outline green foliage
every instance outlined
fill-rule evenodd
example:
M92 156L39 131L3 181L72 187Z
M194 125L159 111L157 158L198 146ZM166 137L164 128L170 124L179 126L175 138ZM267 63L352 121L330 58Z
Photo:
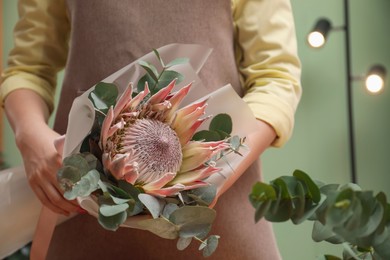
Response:
M210 123L209 128L208 130L203 130L198 132L193 135L192 140L199 141L217 141L226 139L231 136L230 135L232 131L232 121L231 117L227 114L221 114L214 116Z
M70 200L72 200L79 196L87 196L89 195L98 188L98 182L100 178L100 173L96 170L97 166L97 158L89 153L81 153L72 155L64 159L62 167L58 170L57 174L57 178L61 187L64 191L64 197Z
M184 80L184 76L180 73L173 70L169 70L171 67L189 62L187 58L178 58L172 61L165 65L160 55L157 50L153 50L162 68L162 72L158 72L157 68L152 64L148 62L142 61L137 62L146 72L146 74L140 78L137 84L137 90L132 94L135 96L140 92L144 90L145 84L146 83L148 84L151 94L152 95L156 93L160 90L165 87L174 80L176 80L177 85Z
M97 84L96 85L93 91L91 91L88 97L91 101L96 109L102 111L106 113L108 109L112 106L115 106L117 97L118 97L118 90L116 86L114 84L110 83L101 82Z
M325 241L336 244L344 243L345 247L342 259L390 259L390 205L387 201L385 194L381 192L374 196L372 191L362 191L357 184L338 185L334 184L326 185L314 182L306 173L298 170L291 176L283 176L276 179L267 184L258 182L253 187L252 192L248 197L255 210L255 222L259 221L262 217L272 222L280 222L290 220L296 225L306 220L314 221L312 236L314 241ZM323 259L341 259L336 257L327 255Z

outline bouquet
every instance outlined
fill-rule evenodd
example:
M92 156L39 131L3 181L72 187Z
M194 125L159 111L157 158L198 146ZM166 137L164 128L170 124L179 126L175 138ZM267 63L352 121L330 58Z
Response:
M245 137L239 136L254 127L244 125L232 135L234 118L242 118L242 114L249 114L239 97L233 98L225 96L235 92L228 86L183 106L184 101L195 84L190 82L182 87L176 87L186 76L177 71L183 70L193 80L196 73L187 59L179 58L165 64L160 55L168 51L153 51L154 56L145 56L156 63L142 59L132 64L104 82L100 82L76 100L72 107L66 136L55 143L58 150L63 153L63 166L58 172L57 176L65 197L70 200L77 199L81 207L97 218L103 228L114 231L121 226L146 230L166 239L178 239L177 247L181 250L185 249L193 239L199 241L204 256L210 256L217 248L219 235L207 236L217 213L210 206L215 200L222 183L228 180L234 172L234 165L241 161L236 157L245 157L244 144ZM226 110L217 99L224 100L229 99L237 104L234 108L236 116L219 112L216 116L206 115L206 107L212 102L218 110ZM110 79L119 80L129 73L133 76L143 71L146 73L118 88ZM206 120L210 121L208 128L199 128ZM208 89L201 91L198 83L196 93L208 93ZM119 97L120 87L123 91Z

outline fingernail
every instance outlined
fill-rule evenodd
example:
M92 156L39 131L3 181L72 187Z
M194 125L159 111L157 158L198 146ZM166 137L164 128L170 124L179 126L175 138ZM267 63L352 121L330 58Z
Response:
M78 213L81 214L87 214L88 212L84 209L80 207L78 207L77 210Z

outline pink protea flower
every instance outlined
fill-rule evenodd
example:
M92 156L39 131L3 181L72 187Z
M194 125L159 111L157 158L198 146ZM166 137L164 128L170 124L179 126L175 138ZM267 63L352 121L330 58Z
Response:
M110 108L102 126L100 145L103 152L102 160L105 169L117 179L126 181L141 188L147 193L160 196L168 196L176 194L181 191L209 185L203 180L221 169L205 164L213 156L220 151L229 147L225 141L210 142L190 141L193 135L197 129L207 117L200 118L205 114L206 100L178 110L179 105L190 89L191 83L175 93L170 94L176 82L174 81L149 98L150 93L146 83L144 91L140 92L136 97L132 98L132 84L128 87L119 99L115 107Z

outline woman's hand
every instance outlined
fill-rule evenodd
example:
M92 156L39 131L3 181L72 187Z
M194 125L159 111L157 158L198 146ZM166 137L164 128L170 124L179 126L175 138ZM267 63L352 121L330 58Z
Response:
M45 124L41 124L37 123L25 132L19 133L16 139L17 145L22 155L27 177L30 185L32 189L44 206L45 206L57 213L67 215L78 210L77 202L67 200L63 197L62 192L58 184L56 176L57 171L61 165L62 160L60 155L57 152L54 146L54 140L60 136Z
M68 201L62 196L62 192L58 184L56 176L57 171L61 165L61 157L57 152L54 145L54 141L59 135L48 127L47 122L49 111L47 105L40 96L33 91L28 89L19 89L10 93L7 97L4 103L5 111L8 119L15 134L16 143L22 155L27 176L31 187L43 205L57 213L68 215L69 213L79 211L79 208L76 201Z

